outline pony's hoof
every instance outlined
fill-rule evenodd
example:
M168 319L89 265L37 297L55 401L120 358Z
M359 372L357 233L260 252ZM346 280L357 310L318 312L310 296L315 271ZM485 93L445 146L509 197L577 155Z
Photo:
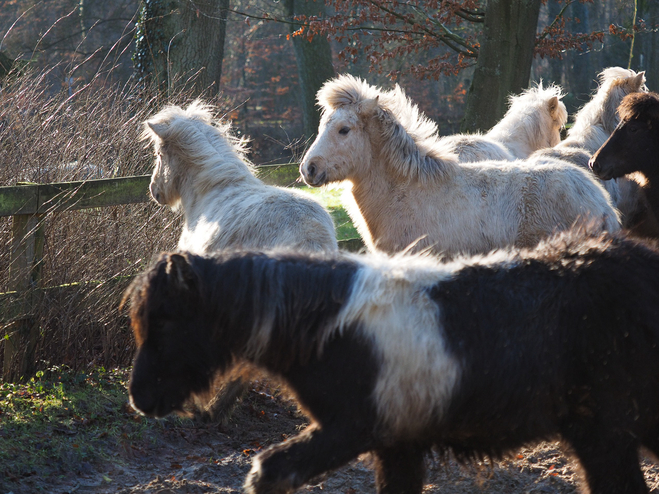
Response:
M264 469L258 457L254 459L253 466L245 481L244 488L246 494L286 494L294 492L296 488L294 480L294 475L290 475L286 478L281 478L280 472L271 472L266 468Z

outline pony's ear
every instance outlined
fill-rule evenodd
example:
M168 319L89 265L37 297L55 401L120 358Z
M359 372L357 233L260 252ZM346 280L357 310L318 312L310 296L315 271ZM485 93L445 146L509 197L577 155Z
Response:
M162 123L155 123L147 121L146 120L145 124L155 135L164 140L168 129L169 125Z
M639 91L645 82L645 71L642 71L627 80L627 85L631 92Z
M197 285L197 276L187 259L184 255L178 254L171 254L167 256L166 271L170 286L175 292L179 293L194 290Z
M379 105L379 95L378 95L371 99L366 99L359 103L359 113L365 116L372 115L377 109Z
M549 114L553 117L555 117L558 111L559 105L559 100L557 96L554 96L548 100L547 103L547 107Z

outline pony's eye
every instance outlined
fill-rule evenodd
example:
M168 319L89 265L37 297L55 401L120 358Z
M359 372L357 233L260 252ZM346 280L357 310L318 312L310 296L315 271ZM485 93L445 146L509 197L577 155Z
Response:
M344 135L348 134L350 130L350 128L348 127L343 127L339 130L339 134Z

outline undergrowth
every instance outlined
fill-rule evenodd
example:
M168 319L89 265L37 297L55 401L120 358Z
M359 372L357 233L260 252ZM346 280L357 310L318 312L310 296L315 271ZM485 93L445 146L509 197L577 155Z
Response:
M343 194L342 189L330 188L318 188L304 187L303 190L314 195L332 215L335 225L337 240L343 240L359 238L359 235L343 205L341 198Z
M59 213L49 212L40 216L38 225L45 233L43 256L39 265L40 299L30 317L38 331L33 357L26 359L29 363L46 361L81 371L101 367L111 368L129 366L134 350L133 338L128 328L126 314L117 310L121 296L131 277L144 270L160 252L174 249L181 231L181 216L150 201L142 204L132 204ZM41 183L119 177L147 174L153 169L153 151L139 140L143 122L166 103L186 105L193 99L193 94L185 88L164 98L131 84L111 86L95 80L70 93L51 86L48 74L28 74L4 85L0 99L0 186L11 186L23 181ZM11 279L12 217L1 217L0 222L0 369L4 366L5 341L18 333L3 306L3 295L8 305L12 299L5 295L14 290ZM355 238L357 235L339 201L337 190L312 190L330 210L334 218L339 239ZM285 185L299 186L299 173L289 165ZM219 109L231 107L227 98L217 97L208 101ZM43 368L37 365L18 376L24 381ZM257 165L262 163L261 156L250 156ZM271 167L267 173L277 173L277 167ZM24 348L28 346L20 343L15 347Z
M223 445L213 451L212 456L194 457L197 463L218 464L218 455L237 453L248 457L270 444L281 440L284 432L292 434L302 422L300 413L290 399L282 397L280 386L266 379L254 381L250 392L235 409L229 424L205 422L191 416L173 416L156 420L139 415L129 404L127 391L130 369L106 369L100 366L86 373L76 372L64 366L43 366L47 369L22 383L0 382L0 492L53 492L47 486L60 486L59 493L74 478L92 479L96 486L106 485L108 489L118 488L117 477L125 469L135 468L136 461L153 469L152 458L160 458L161 450L173 451L169 443L187 435L205 437L210 433L221 437ZM189 449L180 451L180 459L199 454L190 443L186 443ZM244 429L253 431L251 440L244 437ZM280 425L272 427L273 421Z
M33 475L44 477L65 475L85 469L85 465L105 461L121 461L119 452L134 441L141 439L144 431L150 427L157 426L157 422L149 421L133 412L127 404L127 390L128 371L122 370L106 370L101 367L89 373L75 373L63 367L54 367L44 371L40 371L27 382L18 384L0 382L0 463L6 480L13 481Z

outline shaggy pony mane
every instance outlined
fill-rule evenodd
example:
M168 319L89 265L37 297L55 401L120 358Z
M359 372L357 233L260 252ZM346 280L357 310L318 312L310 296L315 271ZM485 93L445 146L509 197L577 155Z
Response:
M659 94L652 92L646 93L633 93L624 98L618 109L619 115L622 121L626 122L632 119L648 118L655 120L659 120Z
M544 88L541 80L536 86L528 89L517 95L510 95L509 100L509 109L501 120L487 134L494 138L499 135L507 137L515 133L523 133L524 137L521 141L528 142L533 149L539 149L546 146L543 141L547 133L547 122L537 116L546 113L548 103L555 97L557 101L556 107L552 111L554 112L553 119L564 126L568 119L567 111L563 105L558 102L565 96L560 86L552 85Z
M374 136L381 145L380 151L396 172L403 176L425 182L443 178L457 162L457 156L440 142L436 124L424 115L422 111L407 97L403 89L397 84L392 90L384 91L359 78L346 74L326 82L318 93L317 98L322 110L323 118L339 108L350 108L362 117L375 117L381 124L381 135Z
M305 253L283 252L266 254L258 251L217 251L210 257L186 253L176 254L162 254L152 269L138 276L124 294L122 306L130 300L130 318L138 346L147 339L149 312L169 298L158 292L159 287L167 286L166 279L176 277L178 286L190 287L179 291L182 308L185 312L185 292L200 302L194 302L205 309L217 322L212 339L233 339L232 335L222 334L222 327L244 326L246 330L242 335L245 339L245 355L259 361L266 361L284 369L296 362L304 363L314 355L319 354L335 328L332 321L322 320L324 310L344 303L351 293L349 288L355 269L355 262L348 256L332 256L325 253ZM176 256L185 259L185 269L177 269ZM328 259L327 265L314 266L315 261ZM217 300L223 301L221 305L231 309L227 312L218 306ZM311 314L306 320L299 320L302 313ZM192 270L193 276L185 276L186 270ZM282 289L283 279L286 283L286 290ZM274 327L283 329L278 332L273 331ZM149 282L158 279L162 281L154 283Z
M233 133L231 123L213 117L213 107L195 99L186 109L173 105L169 105L145 122L140 139L153 141L156 153L165 151L174 155L196 172L194 186L198 191L206 192L219 183L229 183L242 180L248 175L254 176L254 167L247 157L247 139L236 137Z

